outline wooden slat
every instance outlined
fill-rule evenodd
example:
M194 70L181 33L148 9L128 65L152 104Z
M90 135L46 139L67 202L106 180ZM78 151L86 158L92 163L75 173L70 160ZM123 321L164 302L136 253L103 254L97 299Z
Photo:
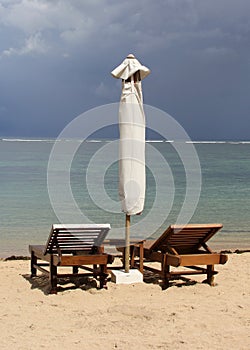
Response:
M52 253L54 251L58 253L59 252L63 253L64 252L71 251L72 253L72 254L77 251L84 251L89 252L93 250L93 247L92 246L90 247L71 246L63 246L65 247L61 247L58 249L54 247L51 248Z
M75 224L71 225L52 225L52 230L54 231L61 232L65 231L66 232L87 232L85 231L92 232L99 232L105 230L110 230L110 225L108 224L78 224Z
M69 245L82 246L92 246L94 245L94 241L87 241L83 242L85 241L69 240L62 240L64 241L59 241L58 243L60 247L66 245L71 246Z
M172 225L168 227L165 231L154 243L151 247L151 250L158 250L168 252L167 244L171 246L178 251L179 255L182 252L194 251L200 248L202 244L206 242L221 228L222 228L222 224L198 224L196 225L192 224L183 226L179 225Z
M62 253L68 251L72 248L72 252L76 250L91 250L95 246L100 246L107 235L110 229L110 224L97 225L93 224L81 225L71 224L69 225L52 225L51 231L45 249L44 253L56 252L59 249Z
M65 255L61 257L61 262L60 260L59 266L74 266L94 264L107 264L108 259L108 255L104 254L96 255L97 254L93 255L85 255L69 256Z
M221 258L220 254L212 253L214 254L203 254L205 255L199 254L185 255L181 255L180 264L180 266L184 266L201 265L209 265L220 264L220 260Z

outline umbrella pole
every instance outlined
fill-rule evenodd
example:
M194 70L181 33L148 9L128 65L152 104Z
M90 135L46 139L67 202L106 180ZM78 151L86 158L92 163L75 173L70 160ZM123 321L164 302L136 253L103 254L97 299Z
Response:
M125 228L126 226L125 239L125 259L124 263L125 267L125 273L127 273L129 272L129 268L130 252L130 215L127 215L126 213L126 221Z

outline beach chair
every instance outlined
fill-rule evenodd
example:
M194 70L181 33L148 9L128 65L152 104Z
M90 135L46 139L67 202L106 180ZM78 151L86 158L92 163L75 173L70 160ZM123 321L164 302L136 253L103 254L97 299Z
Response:
M100 288L106 288L107 276L107 265L109 257L108 254L104 254L101 246L110 229L110 224L94 224L78 225L74 224L70 225L62 225L56 224L52 226L48 240L46 245L30 245L29 250L31 254L31 277L37 276L37 270L38 270L49 275L50 291L51 294L57 294L57 285L59 277L79 276L93 276L100 281ZM72 273L62 274L58 274L57 267L72 267ZM84 269L85 273L82 274L78 273L79 268Z
M143 251L144 256L139 258L144 261L143 265L144 269L151 271L160 275L163 280L163 287L165 288L169 287L169 280L179 276L185 275L206 274L208 278L204 281L211 285L214 285L214 276L217 272L213 269L215 264L225 264L228 258L226 254L212 252L206 243L212 236L224 226L220 224L189 224L184 226L178 225L170 225L158 239L154 240L144 240ZM162 265L160 269L156 269L145 265L145 262L158 262ZM177 269L171 271L171 267L180 267L178 266L186 267L180 271Z

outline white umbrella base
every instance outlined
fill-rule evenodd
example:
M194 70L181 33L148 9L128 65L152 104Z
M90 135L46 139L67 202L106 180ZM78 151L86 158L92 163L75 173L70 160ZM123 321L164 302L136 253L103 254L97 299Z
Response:
M131 269L127 274L125 271L126 270L112 270L111 273L111 282L118 284L127 284L142 283L143 281L143 275L139 270L135 269Z

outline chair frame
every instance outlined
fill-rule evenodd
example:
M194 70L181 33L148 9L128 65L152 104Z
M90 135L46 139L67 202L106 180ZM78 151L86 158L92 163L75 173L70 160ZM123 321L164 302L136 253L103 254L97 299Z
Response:
M109 261L109 255L103 252L102 243L110 229L110 224L98 224L74 225L52 225L49 237L46 245L30 245L29 250L31 254L31 279L37 275L37 270L41 271L49 276L49 294L57 294L58 288L58 278L74 276L76 277L85 276L92 276L100 281L100 288L107 288L107 265ZM57 268L60 267L72 267L72 273L59 274ZM82 274L78 273L80 268L86 271Z
M213 235L224 226L221 224L189 224L184 226L180 225L170 225L165 231L157 240L145 240L143 244L143 256L137 251L136 255L140 257L140 264L143 260L143 269L159 274L163 281L163 289L168 288L170 280L183 275L207 274L207 279L203 282L207 282L210 286L214 285L214 275L218 273L214 268L214 264L225 264L228 259L227 255L220 253L213 252L206 243ZM158 269L144 265L148 262L159 262L162 268ZM178 267L180 266L185 267L187 270L178 271L180 270L171 271L171 267Z

